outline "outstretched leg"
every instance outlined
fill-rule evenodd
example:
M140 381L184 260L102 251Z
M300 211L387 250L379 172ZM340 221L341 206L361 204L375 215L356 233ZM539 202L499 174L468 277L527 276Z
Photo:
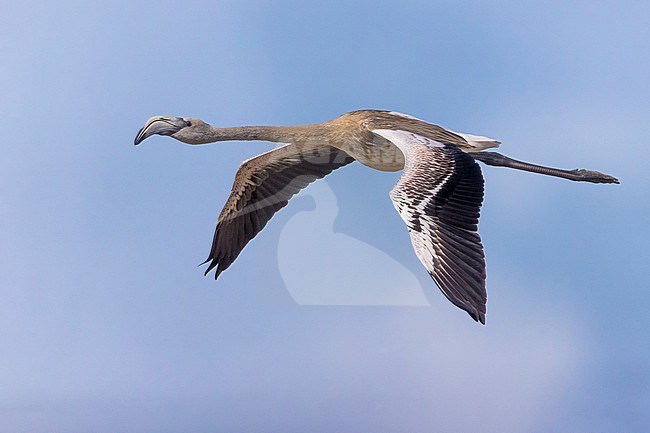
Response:
M496 152L475 152L469 153L473 158L489 165L506 167L547 175L559 177L575 181L582 181L596 183L611 183L620 184L619 180L614 177L598 172L584 169L566 170L542 166L516 160L513 159Z

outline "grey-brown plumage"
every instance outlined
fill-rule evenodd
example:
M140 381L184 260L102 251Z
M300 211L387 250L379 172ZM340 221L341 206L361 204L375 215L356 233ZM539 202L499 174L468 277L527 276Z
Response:
M205 274L215 268L215 279L231 265L248 242L258 234L277 211L287 205L289 199L310 183L355 160L369 167L384 171L404 170L400 179L390 193L391 200L405 223L417 256L446 297L455 305L468 312L474 320L485 323L486 303L484 251L478 232L478 220L483 199L484 181L476 160L495 166L502 166L579 181L599 183L619 183L615 178L595 171L555 169L514 160L497 153L482 151L499 145L498 141L485 137L455 132L403 114L379 110L358 110L320 124L285 127L271 126L250 126L226 128L215 128L198 119L158 116L149 119L136 136L135 145L152 135L168 135L187 144L201 144L230 140L256 140L289 143L243 162L237 172L230 195L218 219Z
M289 144L282 147L260 155L244 162L239 168L229 197L218 219L211 250L205 263L210 263L204 274L216 267L215 279L230 266L247 243L259 233L276 212L288 204L289 199L312 182L325 176L334 170L355 161L344 152L331 146L303 146Z

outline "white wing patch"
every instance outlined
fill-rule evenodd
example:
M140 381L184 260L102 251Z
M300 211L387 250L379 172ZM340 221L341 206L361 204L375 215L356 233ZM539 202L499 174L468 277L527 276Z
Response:
M412 132L399 130L381 129L374 129L372 132L383 137L390 141L404 153L406 154L406 149L411 146L423 145L433 147L444 147L444 144Z
M468 144L472 147L474 151L479 151L490 148L494 148L498 147L502 143L499 141L488 137L470 134L456 132L446 128L444 128L448 131L461 137L468 142ZM391 111L389 114L417 121L426 122L418 118L407 114Z
M405 164L410 165L410 161L419 147L423 146L427 147L444 148L444 144L415 133L399 130L377 129L372 132L387 139L397 146L405 155ZM428 192L433 200L435 196L450 178L453 172L444 173L442 179ZM391 196L394 205L396 209L400 214L402 218L408 225L410 216L408 210L404 208L403 204ZM414 208L419 214L424 214L424 210L428 203L428 200L423 200ZM416 248L416 253L420 256L419 248ZM415 244L415 238L411 237ZM406 157L407 153L411 158Z
M389 114L399 116L401 117L410 119L424 122L423 120L410 115L398 112L392 111L387 114Z
M464 138L471 146L475 148L475 151L479 151L490 148L495 148L499 146L501 142L494 139L488 137L469 134L456 132L449 130L451 132Z

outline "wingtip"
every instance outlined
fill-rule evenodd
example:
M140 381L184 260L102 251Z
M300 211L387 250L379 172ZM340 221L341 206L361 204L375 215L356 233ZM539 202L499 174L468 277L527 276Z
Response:
M472 319L477 322L483 325L487 324L486 323L486 315L484 312L480 312L476 310L472 311L473 312L468 311L469 314Z
M200 267L210 262L211 258L212 257L208 257L206 260L197 265L197 267ZM210 265L204 272L204 276L207 276L208 273L211 269Z
M211 262L210 263L204 273L204 276L207 276L210 272L211 271L216 268L214 276L214 279L217 280L219 276L225 269L221 268L218 261L215 260L211 258L209 258L197 266L201 266L209 262Z
M209 272L217 266L218 262L215 260L211 258L210 258L201 264L201 265L205 264L209 262L211 262L210 263L204 273L204 276L207 276Z

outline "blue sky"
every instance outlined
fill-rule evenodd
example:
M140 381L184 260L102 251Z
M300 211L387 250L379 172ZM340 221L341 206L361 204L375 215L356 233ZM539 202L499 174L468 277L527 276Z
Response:
M3 134L0 167L0 422L1 432L359 432L431 431L540 432L646 431L650 421L650 344L650 272L648 268L650 89L649 7L645 2L251 2L25 2L4 4L0 40L0 116ZM196 267L208 253L215 221L241 161L271 147L268 143L225 143L193 148L160 136L133 147L133 136L148 117L159 114L199 117L214 125L316 123L358 108L383 108L405 112L455 130L499 138L503 153L519 159L568 168L585 167L619 176L621 186L582 184L485 166L486 194L480 227L488 259L488 326L481 327L443 298L413 254L406 231L387 195L399 174L374 172L361 166L344 168L308 190L275 217L216 284ZM398 278L423 306L368 306L299 305L294 293L346 292L365 280L379 295L394 290ZM301 279L301 272L286 265L307 251L329 271L324 279ZM376 259L389 264L385 278Z

